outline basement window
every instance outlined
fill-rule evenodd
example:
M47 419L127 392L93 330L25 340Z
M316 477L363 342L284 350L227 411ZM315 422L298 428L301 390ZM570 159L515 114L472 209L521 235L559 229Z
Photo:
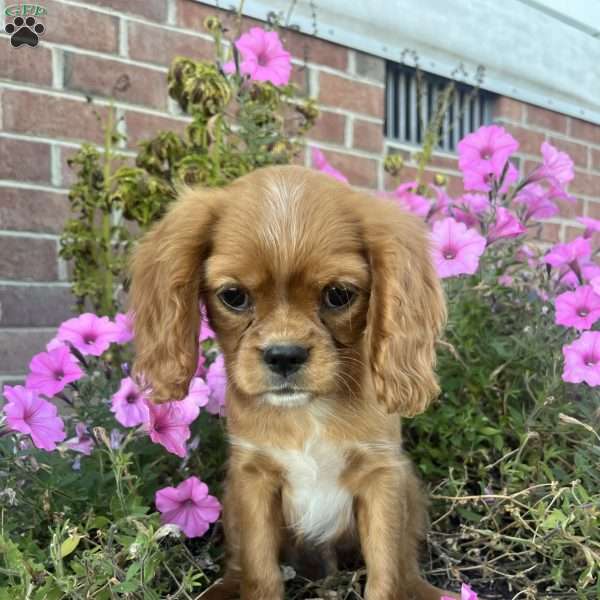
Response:
M436 108L441 100L444 89L452 80L422 71L418 73L415 68L388 61L386 65L385 134L388 139L399 143L419 145L423 143L427 125L434 116ZM496 95L492 93L470 85L455 81L455 91L440 123L438 149L449 152L455 152L459 140L466 135L491 122L493 103Z

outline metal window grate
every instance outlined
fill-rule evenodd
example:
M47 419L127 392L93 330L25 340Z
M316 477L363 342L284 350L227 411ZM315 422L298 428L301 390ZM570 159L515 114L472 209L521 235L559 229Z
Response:
M387 138L400 142L420 145L423 141L426 126L435 112L441 94L450 80L442 77L421 71L419 83L415 68L391 62L386 63L386 103L385 134ZM455 82L456 90L441 123L438 148L450 152L455 151L459 140L466 135L491 122L494 94L462 83ZM420 119L418 112L419 96L421 112Z

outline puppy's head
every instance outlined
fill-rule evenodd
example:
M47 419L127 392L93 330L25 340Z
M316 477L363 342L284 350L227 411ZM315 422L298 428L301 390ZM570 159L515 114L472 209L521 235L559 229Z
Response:
M298 167L273 167L251 173L222 190L187 191L140 243L132 263L131 307L134 313L137 354L136 370L150 384L155 402L184 397L197 363L198 301L203 301L224 354L230 383L238 394L253 401L285 406L304 404L319 396L360 396L360 389L369 382L386 410L412 414L422 411L438 389L433 369L435 357L434 345L445 318L443 295L430 261L425 226L387 201L371 198L318 173Z

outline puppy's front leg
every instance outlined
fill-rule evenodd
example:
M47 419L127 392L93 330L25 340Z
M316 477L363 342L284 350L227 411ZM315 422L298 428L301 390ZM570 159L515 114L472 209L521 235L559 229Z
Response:
M235 483L240 513L240 532L241 600L281 600L283 596L283 585L279 564L279 560L283 523L279 480L275 474L247 464L240 472Z

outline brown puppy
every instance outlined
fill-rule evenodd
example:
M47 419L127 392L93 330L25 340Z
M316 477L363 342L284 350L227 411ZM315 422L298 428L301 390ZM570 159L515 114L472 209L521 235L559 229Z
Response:
M367 600L439 600L443 592L421 580L416 559L425 524L425 502L410 464L401 447L400 415L420 414L439 391L434 372L435 344L446 317L443 293L431 263L424 224L386 200L372 198L317 172L291 166L265 168L243 177L221 190L186 190L164 218L142 240L134 256L131 307L134 312L137 353L136 371L150 384L155 402L184 397L197 363L198 301L204 304L222 350L228 375L227 412L231 449L224 516L229 558L225 578L205 597L274 600L284 597L279 561L284 546L308 544L325 549L330 557L337 542L354 538L359 542L368 569Z

